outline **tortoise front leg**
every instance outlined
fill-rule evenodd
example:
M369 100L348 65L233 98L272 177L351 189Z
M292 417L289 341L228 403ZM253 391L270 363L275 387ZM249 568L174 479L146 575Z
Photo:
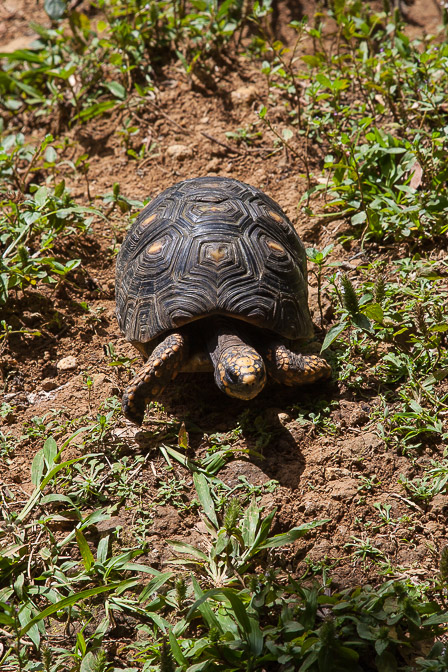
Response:
M169 335L155 348L145 364L130 383L122 398L122 410L127 418L138 425L142 424L145 410L147 404L161 394L164 389L177 374L187 355L187 341L181 333L174 333Z
M263 355L268 373L276 382L289 386L295 386L313 383L331 377L331 367L324 359L314 355L296 353L289 348L282 342L271 342L266 345L263 351Z

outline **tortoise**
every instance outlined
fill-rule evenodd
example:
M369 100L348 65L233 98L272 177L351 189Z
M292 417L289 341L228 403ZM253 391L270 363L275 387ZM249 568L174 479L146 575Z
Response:
M145 207L132 226L120 249L116 270L116 311L120 330L147 360L124 392L122 403L123 412L133 422L141 424L147 404L158 397L180 371L213 371L216 384L225 394L244 400L251 400L263 389L268 375L276 381L289 386L313 383L330 375L331 369L326 361L316 356L299 352L300 340L313 337L313 326L308 307L306 256L303 244L288 218L277 203L258 189L235 179L223 177L199 177L183 181L165 190Z

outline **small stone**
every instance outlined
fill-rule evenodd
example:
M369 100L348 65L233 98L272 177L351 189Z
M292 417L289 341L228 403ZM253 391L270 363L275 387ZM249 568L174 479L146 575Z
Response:
M76 357L72 356L67 356L57 362L57 369L60 371L66 371L73 370L77 368L78 364Z
M291 416L288 414L284 412L280 412L278 415L278 418L281 424L284 425L291 421Z
M108 519L100 521L95 525L100 535L103 535L113 533L118 527L127 527L127 522L125 518L121 516L114 516Z
M243 86L231 92L230 96L233 105L244 105L248 106L259 96L259 92L256 86L253 85L249 86Z
M446 493L439 493L433 497L430 503L430 510L432 514L446 516L448 509L448 497Z
M343 478L341 479L332 481L328 484L330 492L331 497L339 501L344 500L351 500L357 494L358 490L358 483L355 479L347 478Z
M15 38L11 40L7 43L2 45L2 52L7 53L12 53L17 50L26 49L30 49L32 42L36 39L37 35L21 36ZM4 4L5 8L6 8L6 3ZM12 13L11 17L14 15ZM14 5L11 6L14 7Z
M191 158L193 154L192 150L188 146L181 144L175 144L169 146L166 151L168 155L177 160L182 161L188 158Z
M325 467L325 479L328 481L332 481L347 477L351 475L349 470L345 468L335 467Z
M24 311L22 314L22 319L25 325L29 327L34 327L38 325L42 322L42 316L40 313L36 312Z
M45 379L42 383L42 389L45 391L49 391L54 390L58 386L56 382L52 379Z
M141 430L134 424L129 421L125 427L117 428L113 429L111 433L113 437L119 440L125 440L134 439Z
M100 373L92 375L92 380L94 389L98 389L102 387L106 381L106 377L105 374Z
M384 443L380 437L376 434L371 432L367 432L363 434L363 440L366 447L367 448L373 451L374 450L379 449L384 447Z
M217 157L215 157L208 162L205 168L205 172L206 174L211 173L215 173L219 172L221 164L221 160Z

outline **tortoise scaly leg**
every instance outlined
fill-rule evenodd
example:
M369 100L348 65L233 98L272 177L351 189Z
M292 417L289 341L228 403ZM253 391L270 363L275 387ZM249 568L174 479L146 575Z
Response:
M160 395L165 388L177 374L187 354L187 343L183 335L179 333L174 333L169 335L155 348L145 364L130 383L122 398L122 410L127 418L138 425L142 424L145 410L148 403Z
M266 346L263 353L266 367L270 376L278 383L290 386L309 384L331 377L331 367L324 359L314 355L296 353L290 349L282 342L273 342Z

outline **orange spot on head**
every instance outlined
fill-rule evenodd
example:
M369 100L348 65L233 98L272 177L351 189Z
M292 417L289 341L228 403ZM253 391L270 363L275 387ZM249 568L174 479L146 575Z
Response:
M249 357L245 356L242 356L238 358L237 363L238 367L249 367L254 364L253 363L253 359Z
M243 376L243 383L246 384L251 384L256 380L256 376L253 374L247 374Z

